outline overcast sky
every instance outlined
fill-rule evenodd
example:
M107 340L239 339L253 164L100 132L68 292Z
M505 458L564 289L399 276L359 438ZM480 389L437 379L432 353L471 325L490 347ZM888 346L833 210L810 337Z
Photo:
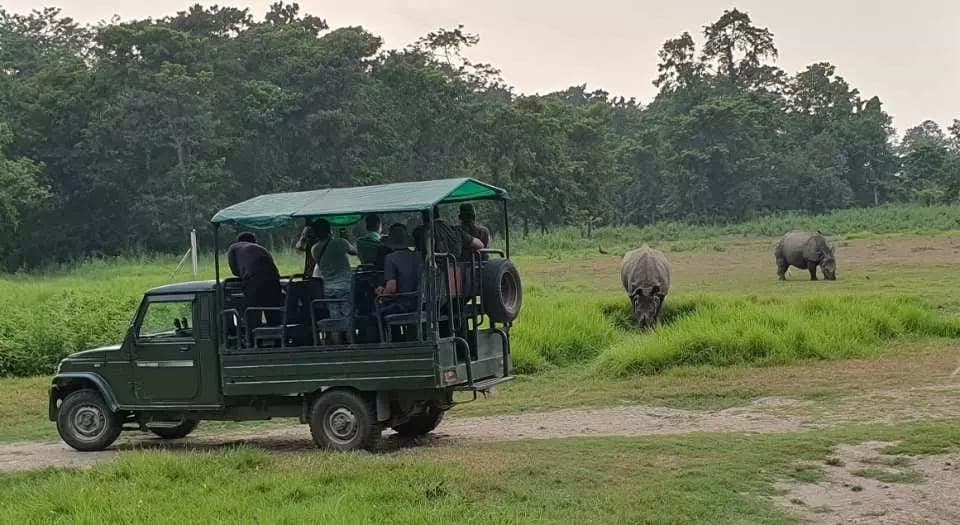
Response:
M745 0L734 3L718 0L595 0L580 3L560 0L299 0L303 11L325 18L331 26L361 25L384 38L388 47L402 47L434 28L464 24L468 31L480 34L481 42L469 55L472 60L492 63L502 69L505 80L522 93L544 93L583 83L647 103L656 94L651 82L656 75L657 52L663 42L687 30L699 38L700 27L717 19L724 9L736 7L749 13L755 24L771 29L780 52L779 66L792 73L813 62L830 60L844 77L866 97L879 95L900 132L928 118L947 125L960 115L960 0ZM164 16L186 8L190 0L0 0L2 8L23 13L40 5L60 6L66 15L92 24L118 14L122 19ZM250 8L260 18L270 1L224 1L216 3Z

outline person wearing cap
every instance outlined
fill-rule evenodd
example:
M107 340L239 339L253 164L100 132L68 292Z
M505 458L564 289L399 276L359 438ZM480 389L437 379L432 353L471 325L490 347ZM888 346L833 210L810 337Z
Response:
M459 210L460 227L465 232L475 238L480 240L484 248L489 248L490 244L490 232L486 227L480 224L476 223L476 211L472 204L467 203L460 205Z
M408 235L406 226L397 222L390 227L388 236L383 242L393 251L386 256L384 263L384 275L385 285L377 288L376 293L379 297L388 298L397 294L405 294L419 291L421 276L424 266L424 227L418 227L414 232L416 251L410 249L410 239ZM377 309L376 315L382 327L384 316L417 311L419 298L411 295L382 300Z

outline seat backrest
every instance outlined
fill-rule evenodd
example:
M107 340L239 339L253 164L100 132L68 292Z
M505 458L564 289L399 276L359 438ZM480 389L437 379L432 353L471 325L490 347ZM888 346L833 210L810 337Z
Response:
M356 315L370 315L374 312L376 298L375 291L376 287L383 285L383 276L384 272L381 270L372 270L366 265L359 266L354 274L354 311Z

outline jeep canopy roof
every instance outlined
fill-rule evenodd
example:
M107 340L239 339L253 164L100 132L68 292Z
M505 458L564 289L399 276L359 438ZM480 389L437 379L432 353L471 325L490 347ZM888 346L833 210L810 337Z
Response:
M397 183L362 187L338 188L261 195L231 206L218 212L210 221L215 224L226 223L241 227L255 229L267 229L281 226L298 218L325 218L336 226L347 226L358 222L365 213L392 213L426 211L439 204L507 198L503 189L469 178L438 180Z

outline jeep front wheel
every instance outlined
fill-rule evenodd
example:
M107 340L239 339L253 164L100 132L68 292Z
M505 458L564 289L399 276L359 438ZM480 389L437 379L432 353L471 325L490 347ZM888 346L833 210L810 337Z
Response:
M346 451L363 449L372 450L376 448L380 437L381 431L376 415L376 410L373 401L351 391L341 390L331 390L319 395L311 408L309 425L313 439L320 448L329 450Z
M71 393L64 399L60 406L57 418L57 425L58 433L66 444L79 451L98 451L109 447L118 437L122 429L122 421L109 408L98 391L90 389L82 389Z

